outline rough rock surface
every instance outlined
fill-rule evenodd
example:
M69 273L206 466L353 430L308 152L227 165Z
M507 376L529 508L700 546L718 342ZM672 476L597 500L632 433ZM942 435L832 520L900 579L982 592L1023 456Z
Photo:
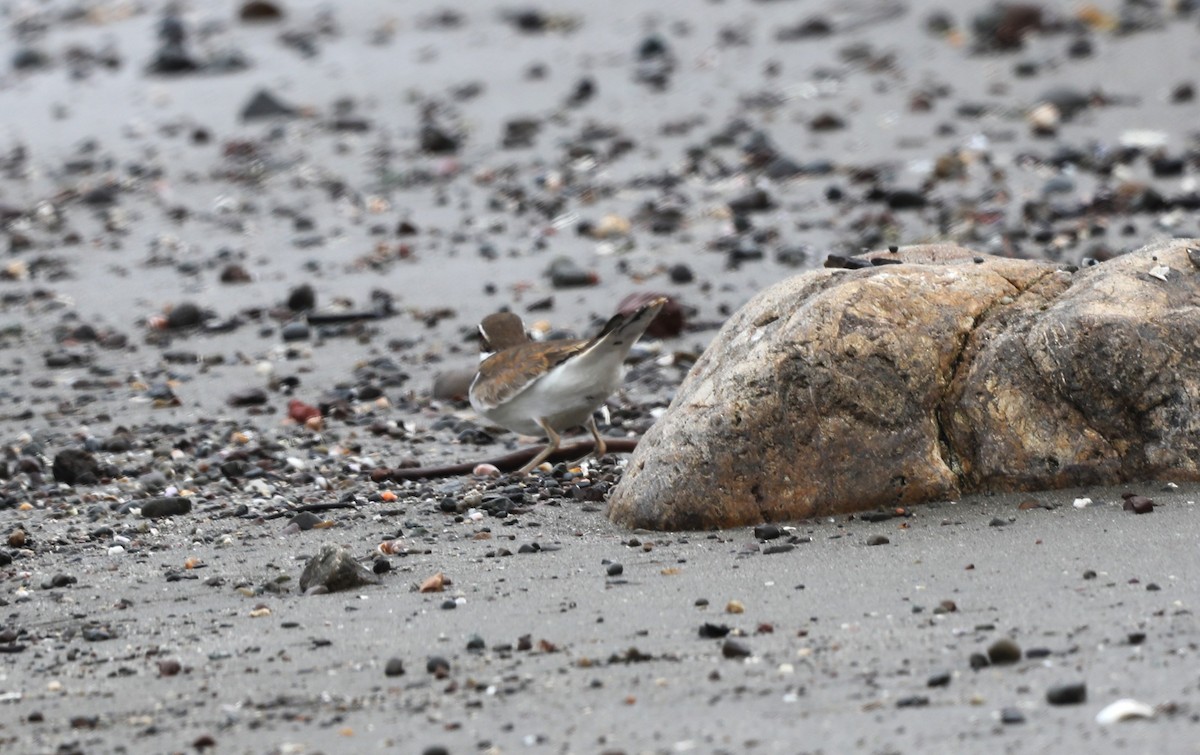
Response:
M1045 263L985 256L951 245L921 246L867 255L875 266L815 271L789 279L760 294L731 318L685 380L666 414L642 440L610 502L609 517L627 526L660 529L703 529L859 511L884 505L911 504L975 492L1043 489L1147 479L1200 479L1200 271L1186 250L1198 242L1175 239L1078 271Z

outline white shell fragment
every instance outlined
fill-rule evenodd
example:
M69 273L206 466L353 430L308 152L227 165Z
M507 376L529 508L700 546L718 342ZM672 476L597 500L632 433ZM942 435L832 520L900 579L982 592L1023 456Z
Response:
M1160 265L1151 269L1148 273L1150 276L1163 281L1167 281L1171 268L1164 265Z
M1155 712L1153 707L1133 699L1125 698L1116 701L1103 708L1096 716L1096 723L1103 725L1109 725L1124 721L1136 719L1149 719L1154 717Z

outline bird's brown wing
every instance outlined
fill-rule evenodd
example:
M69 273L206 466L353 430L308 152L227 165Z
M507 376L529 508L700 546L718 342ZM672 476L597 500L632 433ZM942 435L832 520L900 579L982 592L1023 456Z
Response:
M558 340L538 343L528 343L508 348L493 355L480 364L479 373L471 389L474 400L487 409L492 409L524 390L553 367L581 351L590 342L578 340Z

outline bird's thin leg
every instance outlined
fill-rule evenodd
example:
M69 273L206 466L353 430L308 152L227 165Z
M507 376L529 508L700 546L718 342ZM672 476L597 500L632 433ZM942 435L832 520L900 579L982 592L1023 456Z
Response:
M529 462L518 471L518 475L525 475L542 463L547 458L558 449L561 439L557 432L547 424L545 420L541 418L534 418L538 425L546 432L548 439L547 445Z
M594 439L595 445L592 454L597 460L601 459L606 453L607 449L607 445L599 431L593 414L589 416L585 424L587 428L591 433Z

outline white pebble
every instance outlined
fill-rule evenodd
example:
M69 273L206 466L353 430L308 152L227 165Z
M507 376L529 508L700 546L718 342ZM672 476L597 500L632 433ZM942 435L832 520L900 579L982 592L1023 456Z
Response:
M1073 505L1076 509L1081 509L1085 508L1089 506L1093 503L1092 499L1086 497L1082 498L1078 498L1074 500Z

